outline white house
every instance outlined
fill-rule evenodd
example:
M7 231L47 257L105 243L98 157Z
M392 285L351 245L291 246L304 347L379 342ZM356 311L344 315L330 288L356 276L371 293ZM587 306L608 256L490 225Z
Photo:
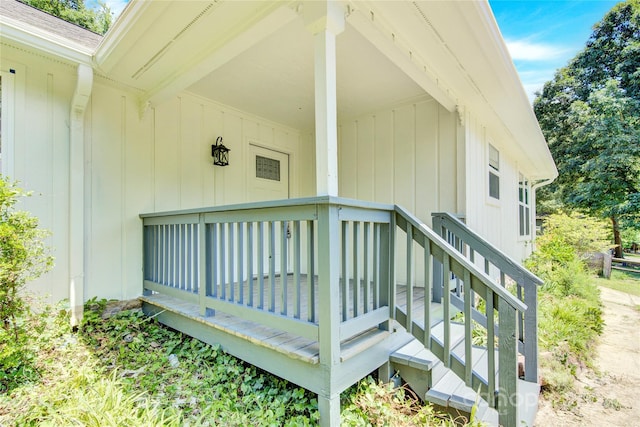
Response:
M420 223L430 225L433 212L448 212L463 219L467 226L501 253L519 262L531 252L535 231L535 188L554 179L557 171L491 11L486 1L187 1L131 1L104 38L12 0L0 2L1 172L35 193L23 204L54 234L50 241L56 260L54 270L31 286L55 300L69 298L78 318L83 301L93 297L127 299L141 296L146 275L142 214L184 211L202 216L208 207L214 216L226 206L254 202L329 196L330 205L343 198L401 207ZM391 266L393 283L423 285L430 272L420 258L406 267ZM323 424L336 422L335 396L345 387L302 384L319 393ZM228 166L213 165L212 146L218 138L230 149ZM396 259L404 259L423 239L396 245ZM273 272L294 271L290 259ZM295 252L294 244L274 245L280 251ZM479 266L473 250L458 247ZM358 257L343 254L343 265ZM238 267L240 277L254 267ZM321 259L316 270L322 283ZM484 271L496 277L495 266ZM232 271L242 256L229 264ZM309 274L309 265L298 271Z

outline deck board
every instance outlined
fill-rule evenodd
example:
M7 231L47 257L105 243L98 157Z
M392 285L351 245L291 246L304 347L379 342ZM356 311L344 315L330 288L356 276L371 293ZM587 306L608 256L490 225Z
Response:
M286 354L290 357L314 364L319 363L319 342L305 338L235 316L216 310L213 315L201 316L199 305L157 293L141 297L142 301L179 314L258 345ZM229 285L227 285L225 301L281 316L282 308L282 278L277 275L275 282L275 303L273 312L267 311L269 282L265 277L264 296L265 309L259 309L260 295L260 287L258 278L253 278L253 306L249 305L250 283L247 279L242 282L243 303L240 303L240 287L236 280L234 294L235 300L230 299ZM384 338L389 332L372 330L363 333L342 343L342 359L346 360ZM309 315L309 295L306 275L300 275L300 307L299 318L305 322ZM424 288L414 288L413 316L416 323L423 327ZM294 318L295 293L297 284L293 275L287 275L287 308L285 317ZM406 286L398 285L396 292L400 308L406 311ZM354 282L350 279L348 290L350 298L347 298L348 310L348 318L353 318L353 302L352 298ZM361 300L358 308L360 313L374 310L374 303L372 299L365 305ZM433 312L441 312L439 305L431 302L430 306ZM360 282L360 295L364 295L365 284ZM373 295L373 282L369 282L369 295ZM318 297L318 290L316 285L314 297L317 305ZM217 291L220 296L222 288L218 285ZM317 313L313 323L317 324Z

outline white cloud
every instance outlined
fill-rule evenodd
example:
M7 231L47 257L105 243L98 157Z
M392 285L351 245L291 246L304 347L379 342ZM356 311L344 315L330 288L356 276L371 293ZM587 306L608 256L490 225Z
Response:
M553 78L553 76L556 70L549 68L537 69L524 71L520 71L519 75L524 88L531 102L534 100L536 91L541 91L545 83Z
M114 18L117 18L123 10L126 5L128 4L129 0L106 0L105 2L110 9L114 15Z
M126 5L128 4L129 0L102 0L101 2L106 4L110 9L113 14L115 20L121 13ZM86 0L85 5L89 8L96 9L100 9L100 5L98 0Z
M507 40L506 44L513 60L530 61L539 61L556 59L566 53L567 49L562 47L539 43L533 43L526 40Z

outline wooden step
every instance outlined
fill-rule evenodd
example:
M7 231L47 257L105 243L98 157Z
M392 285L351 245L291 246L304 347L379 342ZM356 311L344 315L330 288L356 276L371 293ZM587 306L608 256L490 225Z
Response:
M388 338L390 333L387 331L376 328L372 328L348 340L341 343L341 362L344 362L357 355L365 351L376 344Z
M464 341L464 324L459 323L455 322L451 322L450 327L450 348L455 348L459 344ZM435 339L442 346L444 342L444 322L440 322L431 328L432 338Z
M490 425L498 426L498 414L496 410L489 407L488 403L462 381L459 377L449 370L445 376L426 393L425 399L431 402L447 408L452 408L462 413L471 414L474 405L476 406L475 419Z
M390 362L401 365L409 366L427 371L431 369L435 361L439 361L436 356L424 347L424 345L414 338L413 340L390 355Z
M488 382L488 352L486 347L472 346L472 360L474 373L478 376L487 384ZM452 349L452 355L465 366L466 364L465 345L463 340ZM494 375L497 376L498 372L499 354L497 350L494 350L495 358L495 370Z
M498 426L498 412L494 409L472 389L466 386L463 380L449 370L425 395L425 400L447 408L452 408L465 413L470 414L474 405L477 405L476 414L476 419L492 426ZM539 384L521 380L517 380L517 408L518 426L533 426L538 404Z

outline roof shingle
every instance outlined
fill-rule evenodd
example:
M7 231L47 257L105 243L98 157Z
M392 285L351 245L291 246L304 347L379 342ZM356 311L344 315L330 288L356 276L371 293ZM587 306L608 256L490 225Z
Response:
M5 16L24 23L38 28L55 35L65 38L90 49L94 51L103 39L103 36L66 21L35 8L16 0L0 0L0 15Z

